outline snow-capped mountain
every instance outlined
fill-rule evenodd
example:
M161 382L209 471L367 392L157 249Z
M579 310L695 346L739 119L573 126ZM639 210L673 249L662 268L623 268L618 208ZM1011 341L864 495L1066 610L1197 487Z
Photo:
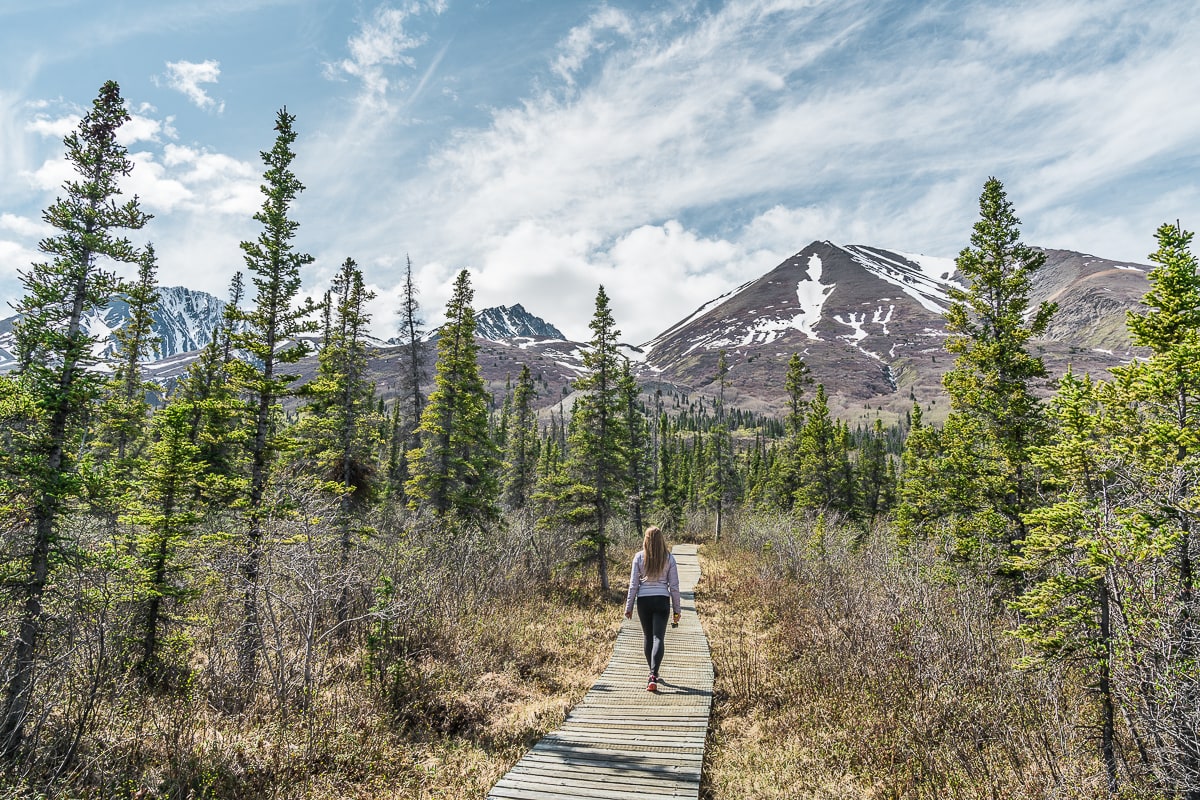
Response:
M957 286L953 260L825 241L814 242L764 275L712 300L644 346L643 377L703 391L714 379L720 350L725 349L730 366L726 399L744 406L778 410L788 358L798 352L812 371L814 380L825 384L837 411L852 417L855 409L887 409L900 413L914 401L945 404L940 377L953 363L943 349L950 288ZM1048 335L1036 343L1052 373L1061 373L1069 360L1077 370L1098 373L1127 357L1131 348L1124 324L1126 310L1136 308L1147 287L1144 268L1064 251L1046 250L1046 265L1034 275L1033 306L1044 299L1060 303Z
M884 410L900 415L918 400L936 415L946 401L940 378L954 361L943 349L949 293L957 284L953 260L820 240L809 245L762 276L712 300L641 347L625 349L645 387L712 395L719 352L725 349L730 367L725 395L728 404L778 414L783 408L786 365L792 353L800 354L829 395L833 412L847 419L864 418ZM1132 356L1125 313L1138 307L1148 287L1147 266L1121 263L1069 251L1046 250L1046 265L1034 275L1030 308L1046 299L1060 306L1045 336L1033 344L1053 374L1061 374L1069 364L1077 371L1099 375ZM476 314L481 373L497 398L526 365L533 372L541 407L557 405L583 371L584 344L567 341L559 329L516 305L483 309ZM182 373L210 339L226 305L211 295L178 287L164 287L153 330L161 340L160 356L145 366L149 377L165 382ZM392 396L402 348L373 340L370 365L380 396ZM110 353L113 346L107 335L128 323L128 305L119 299L84 323ZM12 367L12 317L0 321L0 371ZM432 375L436 334L423 344ZM315 355L297 365L305 377L316 372Z
M476 332L479 337L495 341L516 338L532 338L565 339L564 335L553 325L527 311L520 303L513 306L502 306L487 308L476 314Z
M226 303L210 294L181 287L159 287L159 304L152 313L152 335L159 339L157 353L144 360L149 363L170 359L202 349L211 340L212 334L222 317ZM84 329L99 340L97 355L103 358L111 357L115 353L116 342L110 335L130 323L129 304L122 298L118 298L99 311L86 316L82 321ZM11 368L15 362L13 332L13 324L20 316L14 315L0 321L0 372Z

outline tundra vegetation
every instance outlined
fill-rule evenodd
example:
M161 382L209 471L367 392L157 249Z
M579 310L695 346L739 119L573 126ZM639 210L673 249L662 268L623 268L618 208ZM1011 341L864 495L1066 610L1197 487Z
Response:
M584 366L571 407L538 398L536 377L522 369L503 397L491 397L479 375L470 272L459 272L430 365L410 261L400 309L402 369L388 393L371 382L366 366L370 291L348 254L321 303L302 302L303 234L292 208L304 187L294 169L295 118L281 109L264 163L258 238L241 244L247 272L234 278L227 317L186 375L168 388L147 383L139 367L155 347L148 316L156 300L154 246L133 240L153 222L120 188L133 167L116 133L128 116L117 84L108 82L64 145L75 174L43 216L54 230L24 273L15 369L0 379L0 797L479 797L543 733L555 727L603 668L619 623L619 577L645 524L704 545L699 607L712 641L717 683L703 791L705 797L1200 798L1200 601L1197 596L1200 443L1200 279L1187 230L1160 227L1145 306L1127 321L1142 356L1107 377L1066 374L1047 394L1045 365L1029 349L1055 308L1029 309L1030 281L1042 257L1020 241L1019 222L999 180L988 180L959 270L967 282L948 312L951 414L941 427L925 423L917 406L903 423L852 428L831 415L826 393L797 353L789 359L781 420L725 406L733 354L722 353L707 395L641 390L619 348L615 314L600 286ZM84 326L85 317L120 296L133 316L106 361ZM295 363L315 354L316 377L301 383Z

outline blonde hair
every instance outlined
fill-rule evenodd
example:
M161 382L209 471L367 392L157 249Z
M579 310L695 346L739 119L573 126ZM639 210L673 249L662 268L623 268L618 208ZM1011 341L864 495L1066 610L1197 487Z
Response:
M650 526L645 531L643 545L645 575L650 579L659 579L667 567L669 552L661 529L656 526Z

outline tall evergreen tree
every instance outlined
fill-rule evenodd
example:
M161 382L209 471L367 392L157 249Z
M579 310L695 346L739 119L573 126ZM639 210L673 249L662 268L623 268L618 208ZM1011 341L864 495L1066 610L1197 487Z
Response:
M1143 299L1146 311L1129 313L1129 328L1134 343L1150 349L1150 358L1111 370L1129 389L1125 400L1140 411L1139 426L1126 434L1136 453L1136 471L1128 502L1139 511L1143 527L1150 529L1157 556L1148 563L1173 581L1173 595L1156 614L1163 636L1145 656L1157 660L1160 668L1143 679L1156 685L1156 704L1163 712L1151 733L1165 744L1164 783L1188 798L1200 798L1200 595L1196 560L1200 555L1200 269L1190 248L1194 233L1166 223L1157 230L1158 249L1149 257L1157 265L1148 275L1151 287Z
M645 495L649 487L650 457L648 448L649 434L649 425L639 403L640 391L628 359L623 359L618 385L623 414L622 428L626 436L625 442L627 471L626 480L628 503L628 513L635 536L641 536L644 530Z
M237 271L231 282L230 299L222 319L214 331L211 339L178 385L170 401L185 404L188 409L189 442L197 447L197 458L202 466L192 489L197 500L202 497L215 506L226 505L245 490L245 477L240 469L239 456L248 438L244 423L247 412L245 405L237 398L230 371L233 354L232 333L238 324L243 290L243 274Z
M574 385L581 392L573 409L570 432L569 467L574 497L572 519L582 530L582 541L597 561L601 591L609 591L607 561L608 527L626 491L627 461L626 435L623 429L623 414L620 387L621 363L617 348L619 333L612 315L607 294L601 285L596 297L594 314L589 326L593 335L583 356L585 373Z
M295 117L282 108L275 119L276 140L271 150L260 153L264 164L263 205L253 218L263 226L257 239L240 243L256 292L253 308L234 317L246 328L229 332L232 345L248 354L248 360L231 360L229 367L239 388L250 401L253 433L248 445L249 472L246 527L240 572L243 584L242 617L237 646L239 670L246 679L256 676L262 643L259 601L261 563L264 555L265 520L269 514L265 494L282 438L275 421L280 401L294 392L293 384L299 376L280 371L309 353L307 345L297 338L299 334L317 330L312 318L318 309L311 300L295 305L301 284L300 268L313 262L312 256L296 250L293 241L300 225L290 217L291 207L304 186L292 171L296 134L292 127Z
M1013 565L1030 576L1029 585L1012 604L1023 620L1016 634L1031 644L1038 659L1083 665L1092 676L1101 711L1101 754L1105 764L1110 794L1117 791L1118 764L1115 750L1116 708L1113 686L1115 565L1138 559L1137 550L1121 527L1113 501L1119 496L1114 473L1119 468L1110 439L1112 431L1100 393L1090 379L1080 379L1070 372L1061 381L1049 410L1053 433L1046 444L1032 450L1033 463L1043 470L1049 485L1057 491L1056 500L1027 514L1028 533Z
M121 232L141 229L150 217L141 211L136 198L120 203L120 180L129 175L134 165L117 139L119 128L130 119L116 82L107 81L76 130L65 137L66 155L77 177L63 183L64 194L46 209L42 218L58 232L40 241L38 249L49 257L20 275L26 293L15 309L22 317L15 330L19 367L14 379L23 398L22 413L27 419L9 454L19 471L29 506L15 518L23 541L20 562L10 565L8 584L19 594L20 610L5 663L3 705L0 709L0 755L12 755L20 750L35 688L34 679L46 621L45 596L58 566L74 546L58 524L69 501L79 492L75 458L85 421L100 396L102 377L95 369L94 340L83 327L84 316L102 309L124 285L105 263L138 264L146 257Z
M785 438L772 463L765 494L768 506L782 510L790 510L796 500L796 493L800 485L800 462L802 450L802 432L807 415L808 403L804 398L805 391L813 382L810 370L799 354L793 353L789 360L785 377L785 386L788 402L785 424Z
M523 365L512 398L512 409L504 459L503 494L505 505L512 509L521 509L526 505L535 488L539 443L536 411L532 405L537 392L528 365Z
M849 480L849 458L847 450L847 436L831 417L824 384L818 384L814 398L809 404L804 424L799 433L800 443L798 486L795 491L795 503L803 508L830 509L850 513L852 509L853 487Z
M129 323L111 334L117 345L118 362L114 370L107 405L111 406L99 435L111 447L112 453L118 461L124 460L141 437L149 410L147 393L158 388L142 379L141 362L158 351L159 340L152 334L153 314L160 300L157 288L157 262L153 245L147 245L140 260L137 278L123 294L128 308Z
M971 244L960 253L955 264L969 286L951 291L952 304L947 313L947 350L956 355L955 367L943 377L951 402L952 416L966 419L948 421L943 434L943 446L968 450L961 460L973 497L963 499L968 508L953 521L960 545L991 568L998 568L1025 536L1023 516L1037 503L1036 478L1030 466L1030 452L1045 436L1044 410L1033 390L1036 381L1047 375L1043 361L1029 351L1029 339L1044 333L1056 306L1045 302L1029 314L1030 277L1044 264L1045 255L1020 242L1019 222L999 180L990 177L980 197L980 217L972 229Z
M663 436L659 446L658 482L655 494L656 509L663 521L663 527L669 531L679 530L683 521L686 496L682 474L682 457L680 453L681 446L678 437L668 431ZM669 423L663 425L664 429L669 428Z
M877 418L866 435L859 453L857 468L862 510L866 516L868 524L873 524L880 514L891 508L894 492L894 471L890 470L891 462L888 452L887 436L881 420Z
M472 305L473 295L468 272L463 269L457 277L438 340L433 390L422 412L419 428L420 446L407 452L409 479L405 489L411 507L426 507L439 517L453 515L456 519L478 526L494 521L498 514L498 470L500 459L488 427L488 397L479 369L475 336L476 321Z
M139 579L134 594L138 602L136 669L148 684L156 685L163 677L162 641L164 628L170 617L168 604L181 602L190 592L183 578L184 567L181 554L201 516L200 505L195 488L204 470L200 449L191 435L192 410L187 399L176 398L154 416L151 441L139 478L126 498L125 518L141 531L134 543Z
M309 401L295 435L301 438L317 475L325 487L334 489L338 498L338 567L343 574L348 568L356 530L360 527L361 511L375 490L378 419L373 401L373 385L368 378L366 339L369 316L364 307L375 295L365 287L362 274L353 259L347 258L333 281L326 300L329 320L325 345L319 355L317 376L300 391ZM339 624L346 620L349 609L349 584L343 582L336 609Z
M122 295L128 309L129 323L111 334L116 344L116 359L112 377L107 383L103 399L92 423L91 448L81 469L87 476L89 500L104 521L111 541L116 543L120 500L140 472L139 459L150 409L147 395L158 388L142 378L141 362L157 350L158 340L152 335L153 313L159 301L156 278L156 258L152 245L147 245L140 260L137 280L128 285Z
M712 444L713 455L711 472L713 488L711 496L715 504L716 515L715 538L720 541L722 532L725 509L730 506L734 492L733 442L730 434L725 405L725 390L729 383L729 366L726 352L723 348L719 353L715 379L718 389L715 405L716 419L709 433Z
M408 479L406 453L420 445L417 432L425 402L422 388L426 375L425 353L422 340L424 334L417 296L418 291L413 278L411 258L406 256L406 272L400 310L401 357L398 372L396 404L392 432L392 457L388 463L392 485L402 491Z

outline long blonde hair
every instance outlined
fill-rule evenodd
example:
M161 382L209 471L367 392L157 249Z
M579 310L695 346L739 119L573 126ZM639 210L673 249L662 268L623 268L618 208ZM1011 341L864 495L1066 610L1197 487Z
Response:
M649 579L659 579L667 568L669 552L661 529L656 526L650 526L645 531L643 545L643 551L645 574Z

